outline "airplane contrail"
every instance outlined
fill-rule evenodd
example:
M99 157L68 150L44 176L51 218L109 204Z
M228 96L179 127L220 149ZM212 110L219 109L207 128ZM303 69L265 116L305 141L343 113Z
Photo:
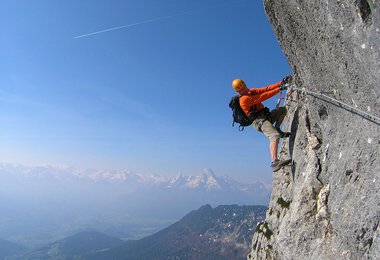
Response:
M150 23L162 20L185 15L191 13L205 10L210 8L201 8L199 9L191 10L183 12L165 16L160 17L146 20L138 22L120 26L114 27L107 29L97 31L73 37L75 39L81 38L89 36L103 33L120 29L132 27L139 25ZM234 4L242 1L235 1L229 3L221 4L220 6L228 5L230 4Z
M74 39L81 38L88 36L102 33L120 29L125 28L132 27L138 25L155 22L156 21L172 18L178 16L180 16L193 12L197 11L195 10L190 10L192 11L188 11L171 15L161 17L147 20L139 22L129 24L121 26L111 28L98 31L81 35L74 37Z

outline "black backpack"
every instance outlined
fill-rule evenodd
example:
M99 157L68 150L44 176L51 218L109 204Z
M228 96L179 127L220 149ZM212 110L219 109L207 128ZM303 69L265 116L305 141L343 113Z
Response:
M244 111L242 109L239 102L239 96L235 96L231 98L229 105L229 106L232 110L233 121L232 125L233 127L235 122L239 124L240 124L239 129L239 131L243 131L244 129L244 127L251 125L253 121L252 119L248 118Z

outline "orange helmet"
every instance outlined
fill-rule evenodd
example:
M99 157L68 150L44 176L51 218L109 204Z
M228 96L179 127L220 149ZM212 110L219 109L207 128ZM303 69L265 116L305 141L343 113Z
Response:
M246 87L246 86L243 80L242 80L238 78L232 81L232 86L235 91L239 91L245 87Z

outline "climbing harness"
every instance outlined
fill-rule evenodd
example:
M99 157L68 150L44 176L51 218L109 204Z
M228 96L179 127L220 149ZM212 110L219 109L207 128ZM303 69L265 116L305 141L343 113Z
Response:
M337 104L337 106L341 107L351 112L352 113L359 115L374 123L378 125L380 125L380 118L356 108L336 99L329 96L321 92L314 92L309 90L297 88L296 87L292 87L291 86L290 91L294 91L294 90L305 93L312 96L317 97L327 102L333 103Z

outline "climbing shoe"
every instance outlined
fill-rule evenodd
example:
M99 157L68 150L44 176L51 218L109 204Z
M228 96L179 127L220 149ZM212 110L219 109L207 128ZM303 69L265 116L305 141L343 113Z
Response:
M286 138L291 136L291 133L289 132L283 132L281 129L277 128L276 129L279 133L280 134L280 138Z
M291 133L289 132L281 132L280 134L281 138L286 138L291 136Z
M279 170L284 166L287 165L293 161L291 159L285 160L281 160L275 159L277 160L273 161L271 165L272 169L273 172L277 172Z

